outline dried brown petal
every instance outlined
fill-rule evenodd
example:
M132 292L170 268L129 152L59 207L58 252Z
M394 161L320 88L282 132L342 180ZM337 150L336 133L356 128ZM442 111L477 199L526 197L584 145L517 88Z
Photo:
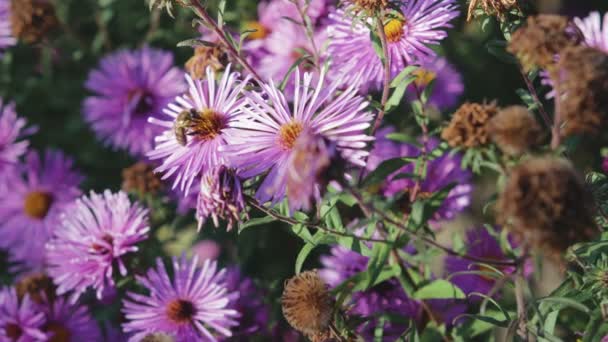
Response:
M38 42L51 30L56 27L58 23L53 5L49 1L43 0L12 0L11 5L11 25L13 35L23 41L29 43Z
M162 333L152 333L154 334L149 334L140 340L140 342L175 342L175 338L169 335Z
M223 69L226 56L225 52L219 44L212 47L208 46L200 46L196 48L193 56L189 59L185 65L186 70L193 79L202 79L206 78L206 73L207 67L211 67L213 71L217 72Z
M517 6L517 0L471 0L468 9L467 20L470 21L474 15L474 11L479 5L483 11L488 15L493 16L495 15L502 19L504 18L504 15Z
M448 142L451 147L475 147L487 144L489 140L488 132L486 127L489 120L498 112L498 108L494 102L487 104L471 103L467 102L460 107L453 115L449 125L443 129L441 137Z
M122 185L122 189L127 192L135 192L139 194L156 194L162 187L162 182L160 178L153 170L154 168L150 165L144 162L137 162L137 163L128 168L124 169L122 172L123 181Z
M523 153L539 142L542 137L542 129L533 116L524 106L511 106L499 111L498 114L491 119L488 124L488 131L492 139L504 153L515 156Z
M363 10L367 11L372 12L388 7L390 1L386 0L350 0L350 2L354 4L356 9L359 10Z

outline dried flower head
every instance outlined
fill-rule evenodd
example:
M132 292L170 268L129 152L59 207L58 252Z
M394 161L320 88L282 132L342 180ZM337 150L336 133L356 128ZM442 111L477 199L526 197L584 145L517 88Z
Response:
M227 64L227 56L224 50L220 44L216 44L212 46L200 46L195 48L194 55L186 62L185 67L186 70L193 79L204 79L206 75L206 69L209 67L216 72L223 70L226 62Z
M288 323L295 329L308 336L312 336L327 331L332 318L333 306L333 300L324 281L320 278L316 270L301 273L286 281L282 297L282 307L283 313Z
M525 70L530 70L536 67L551 69L555 64L557 54L567 47L579 44L583 39L579 29L569 21L567 17L555 15L540 15L529 17L526 25L514 32L508 47L508 51L516 55L520 61Z
M566 48L560 55L557 71L552 73L552 80L557 86L557 90L560 95L557 100L561 102L561 113L564 124L561 132L563 136L584 133L597 133L601 126L604 117L608 112L608 66L608 55L599 50L582 46Z
M235 222L240 222L240 216L243 212L246 216L245 205L241 181L235 170L227 167L223 165L219 165L201 176L200 190L197 201L197 218L199 222L198 228L199 230L208 218L211 217L216 227L219 225L219 218L228 221L227 231L230 231Z
M604 299L608 294L608 261L605 257L599 260L588 269L583 276L584 286L590 290L589 294L590 293L596 294L599 299Z
M15 284L16 292L20 300L27 294L31 300L37 304L52 303L56 298L56 287L53 282L52 279L45 274L41 273L34 273L24 277Z
M163 333L151 333L146 336L139 341L142 342L176 342L175 338L170 335Z
M371 14L381 9L386 8L390 5L388 0L347 0L355 6L355 11L365 11Z
M497 115L490 119L487 129L492 139L504 153L511 155L519 155L523 153L538 142L542 136L542 129L528 109L522 106L511 106L499 111Z
M11 4L12 6L11 23L14 36L28 43L38 42L51 30L58 25L57 19L55 15L55 11L52 3L46 0L12 0Z
M597 232L592 213L591 197L586 190L583 182L570 163L566 160L546 157L527 160L513 169L505 186L499 197L497 209L500 223L506 226L524 243L543 251L554 257L559 257L570 245L592 239Z
M172 17L173 17L173 4L176 3L181 6L187 6L186 2L183 1L185 0L147 0L149 5L149 9L152 10L153 8L157 8L161 10L166 10L168 14Z
M467 16L467 21L470 21L475 15L475 11L479 5L484 13L490 16L498 16L502 21L504 18L506 13L507 13L512 9L518 6L517 0L470 0Z
M462 146L470 148L487 144L489 140L487 125L489 121L499 110L495 102L481 104L468 102L464 104L453 114L452 119L448 126L443 129L441 137L448 142L450 146L455 147Z
M122 190L129 192L135 192L139 194L156 194L162 187L162 182L159 175L155 174L153 166L144 162L138 162L122 171L122 176L123 180L122 185Z

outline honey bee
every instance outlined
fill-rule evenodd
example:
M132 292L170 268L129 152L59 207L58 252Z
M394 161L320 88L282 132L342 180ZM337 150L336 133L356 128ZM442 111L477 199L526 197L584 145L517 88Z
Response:
M191 126L193 121L197 114L197 111L193 108L191 109L182 111L177 117L173 129L177 141L180 145L184 146L187 144L187 140L188 130Z

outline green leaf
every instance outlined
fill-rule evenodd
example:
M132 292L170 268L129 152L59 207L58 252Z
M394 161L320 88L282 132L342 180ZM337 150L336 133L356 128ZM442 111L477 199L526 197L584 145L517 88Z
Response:
M412 297L416 299L464 299L465 296L461 289L446 280L440 279L434 281L415 292Z
M332 244L336 243L336 238L321 231L317 231L313 237L311 242L305 244L300 251L296 259L295 268L295 273L298 274L300 273L303 265L307 258L314 249L318 246L322 244Z
M182 41L177 44L177 47L192 47L194 48L200 46L213 47L217 45L214 43L203 40L196 38L192 38L194 39L189 39Z
M411 66L408 66L404 69L392 80L390 84L390 88L395 88L399 86L406 78L406 77L419 68L420 67L413 65L409 65Z
M368 263L367 268L368 269L367 274L367 288L372 287L375 283L388 259L391 249L391 245L381 243L377 243L373 245L372 251L372 255Z
M239 234L244 230L248 228L254 227L259 225L268 224L268 223L276 221L277 220L270 216L265 216L267 217L255 218L251 219L239 225L239 231L238 229Z
M385 112L389 112L399 106L401 102L409 84L410 84L417 79L413 76L405 79L400 82L391 95L388 100L385 107Z
M558 308L569 307L576 310L580 311L586 314L590 314L590 310L588 307L581 303L572 299L563 297L547 297L537 300L541 303L545 303L554 304L550 307Z
M486 44L486 49L487 47L488 52L496 57L501 61L505 63L513 64L517 64L518 62L517 58L511 54L506 51L507 43L506 41L498 40L492 40Z
M396 171L409 162L403 158L393 158L384 161L373 171L366 177L362 183L364 187L367 187L381 183L392 173Z

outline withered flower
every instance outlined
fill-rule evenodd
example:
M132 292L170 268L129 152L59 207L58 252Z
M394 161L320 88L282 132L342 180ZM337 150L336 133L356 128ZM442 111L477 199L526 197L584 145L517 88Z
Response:
M213 46L200 46L195 48L194 55L186 62L185 67L186 70L193 79L205 79L207 67L211 67L216 72L223 70L227 58L226 53L220 44L216 44Z
M23 298L26 294L34 302L38 304L51 303L56 299L56 287L51 278L42 273L35 273L24 277L15 284L16 292L19 299Z
M135 192L139 194L156 194L162 187L162 182L159 176L153 171L155 168L151 165L144 162L137 162L137 163L123 170L122 175L123 180L122 185L122 189L127 192Z
M473 18L475 10L479 6L483 11L485 13L490 16L498 16L501 20L504 19L505 14L518 5L517 0L470 0L467 16L467 21L469 21Z
M56 27L58 23L52 3L46 0L12 0L11 5L12 12L11 17L11 25L14 36L27 43L32 43L40 41L49 31Z
M389 4L389 0L349 0L349 2L355 5L355 10L362 11L360 10L366 11L370 13L372 13L381 9L386 8L387 8Z
M499 197L497 207L498 221L515 234L518 239L524 243L557 258L571 245L580 242L591 240L597 233L592 211L593 206L591 198L582 181L573 167L567 160L548 157L531 159L526 161L512 169L505 187Z
M489 140L487 125L489 121L499 110L495 102L479 104L467 102L460 107L453 115L449 125L443 129L441 137L448 142L450 146L455 147L463 146L467 148L481 146L487 144Z
M162 333L152 333L145 336L145 337L140 340L140 342L176 342L175 338L169 335Z
M523 153L531 147L537 144L542 137L542 129L528 109L522 106L511 106L499 111L498 114L491 119L488 124L488 131L492 139L504 153L515 156Z

